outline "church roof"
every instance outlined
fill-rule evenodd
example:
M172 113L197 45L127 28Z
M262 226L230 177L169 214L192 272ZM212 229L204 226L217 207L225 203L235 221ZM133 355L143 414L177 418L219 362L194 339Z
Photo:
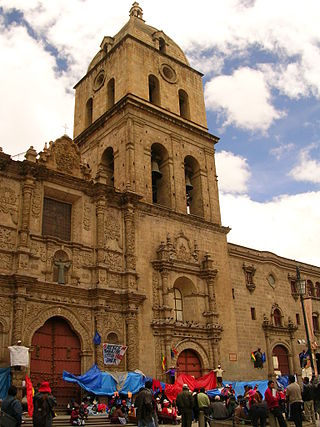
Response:
M146 24L142 17L144 16L141 8L137 2L134 2L129 13L130 19L114 37L104 37L104 38L101 44L101 50L95 55L88 68L88 72L105 56L105 52L110 50L123 40L128 35L140 40L156 49L159 44L159 39L162 39L165 43L165 53L177 60L189 66L189 63L182 49L169 37L162 31Z

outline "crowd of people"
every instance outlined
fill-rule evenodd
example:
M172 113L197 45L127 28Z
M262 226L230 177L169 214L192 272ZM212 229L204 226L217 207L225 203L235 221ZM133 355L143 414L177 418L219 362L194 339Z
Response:
M316 426L316 419L320 414L320 382L310 381L308 377L303 378L302 388L297 382L295 376L289 374L289 383L285 390L272 380L268 381L268 386L263 396L256 386L244 385L243 395L236 395L231 385L227 384L208 396L204 388L190 391L188 385L184 384L182 390L177 396L176 401L170 401L163 390L152 391L152 381L147 381L132 401L132 396L121 397L118 393L100 403L98 398L94 396L87 396L80 404L71 399L67 407L70 418L70 424L74 426L83 426L88 416L103 413L107 415L112 424L126 424L131 418L137 420L139 427L156 427L160 424L177 424L181 422L183 427L191 427L192 422L199 421L199 427L205 427L210 424L210 420L222 420L233 419L236 424L251 424L255 427L266 427L267 418L278 421L279 427L287 427L287 420L293 421L296 427L302 427L302 420L310 421ZM43 382L33 398L33 427L51 427L55 412L56 400L52 394L49 382ZM22 416L23 410L21 402L16 398L17 388L11 385L1 407L2 415L0 423L2 427L19 427L22 422Z

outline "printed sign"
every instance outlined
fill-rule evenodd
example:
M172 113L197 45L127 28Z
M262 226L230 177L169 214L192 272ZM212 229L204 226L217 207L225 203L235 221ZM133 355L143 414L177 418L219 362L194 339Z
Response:
M103 356L104 364L107 365L119 365L126 351L127 347L122 345L104 343L103 346Z

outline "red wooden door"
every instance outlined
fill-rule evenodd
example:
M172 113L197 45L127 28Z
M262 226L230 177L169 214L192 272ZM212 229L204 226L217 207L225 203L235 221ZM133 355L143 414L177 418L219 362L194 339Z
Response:
M280 345L278 345L274 347L273 352L273 356L276 356L278 359L278 370L281 371L282 376L283 375L287 375L290 373L289 370L289 365L288 354L287 350L284 346Z
M65 320L59 317L53 317L46 322L41 328L37 330L32 339L31 366L31 380L35 389L43 381L49 381L53 394L57 399L58 407L65 408L71 397L75 398L80 404L80 389L78 385L66 382L62 378L63 369L76 375L80 375L81 371L80 351L81 351L79 339Z
M200 360L195 352L191 350L185 350L180 353L177 361L178 373L179 374L186 374L194 376L196 378L201 377L202 373Z

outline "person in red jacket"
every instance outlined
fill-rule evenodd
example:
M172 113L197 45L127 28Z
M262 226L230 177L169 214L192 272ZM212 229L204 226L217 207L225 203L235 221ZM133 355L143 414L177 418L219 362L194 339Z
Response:
M279 403L280 399L280 395L279 394L275 388L275 385L273 380L269 380L268 383L268 387L266 391L265 392L265 398L269 410L274 416L278 421L280 427L287 427L287 424L283 416L281 407L280 407Z

